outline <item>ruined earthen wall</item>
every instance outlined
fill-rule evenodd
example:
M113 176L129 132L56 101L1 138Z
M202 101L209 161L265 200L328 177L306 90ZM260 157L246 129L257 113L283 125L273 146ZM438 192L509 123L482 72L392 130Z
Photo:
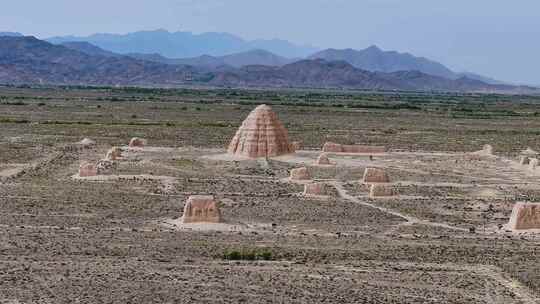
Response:
M307 196L324 196L329 194L328 187L330 186L324 183L310 183L312 184L308 184L304 185L304 192L303 194Z
M373 153L373 154L386 152L386 147L380 146L355 145L344 145L330 142L326 142L323 147L322 152L339 153Z
M94 176L98 175L97 169L95 165L90 163L84 163L79 166L79 176L82 177L87 177Z
M372 184L370 188L370 192L369 195L371 198L378 197L387 197L394 196L395 194L395 190L393 186L392 185L382 184Z
M514 205L512 213L510 219L509 224L509 228L515 230L540 229L540 203L527 203L519 202Z
M190 196L185 204L182 219L182 223L219 223L223 221L220 210L219 204L215 201L213 196L202 196L199 195L195 196Z
M388 175L385 170L378 168L366 168L364 172L363 180L363 183L389 183L390 179Z

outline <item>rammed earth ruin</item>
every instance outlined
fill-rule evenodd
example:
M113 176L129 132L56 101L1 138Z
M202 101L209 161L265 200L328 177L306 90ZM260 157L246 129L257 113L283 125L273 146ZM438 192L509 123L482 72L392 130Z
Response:
M271 157L294 153L296 147L289 142L288 133L286 129L279 120L278 117L268 105L260 105L253 110L244 121L231 141L227 151L233 155L251 158Z

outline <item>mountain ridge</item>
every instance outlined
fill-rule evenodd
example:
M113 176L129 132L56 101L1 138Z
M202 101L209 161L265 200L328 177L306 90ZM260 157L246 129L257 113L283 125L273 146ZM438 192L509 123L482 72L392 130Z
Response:
M31 37L0 37L0 83L11 84L99 85L144 86L163 86L194 85L226 87L309 88L363 89L376 90L423 90L485 92L498 92L521 93L525 91L539 92L537 89L504 85L491 85L464 77L456 80L430 75L417 71L402 71L390 73L374 72L359 69L345 61L327 61L323 59L305 59L281 66L247 65L240 68L227 68L205 69L188 65L172 65L137 59L122 55L112 57L100 54L89 55L84 52L71 49L62 45L56 45ZM94 53L97 49L90 48Z
M84 37L70 36L62 36L52 37L44 40L56 44L60 44L65 42L78 41L88 42L105 50L121 54L137 53L148 54L157 53L165 57L172 58L186 58L199 56L205 54L213 56L221 56L250 50L263 48L271 52L284 57L304 57L317 50L317 48L306 46L300 46L284 40L275 39L267 40L256 40L248 41L232 34L211 32L198 34L179 31L173 32L161 29L150 31L141 31L124 34L115 34L99 33Z
M506 83L479 74L467 72L457 73L440 63L430 59L396 51L385 51L374 45L361 50L350 49L328 49L320 50L299 47L285 40L276 39L247 41L228 33L209 33L195 34L188 32L169 32L165 30L142 31L125 34L95 34L85 37L68 36L51 38L46 40L57 44L74 43L90 43L106 51L129 56L135 58L169 64L185 64L209 68L224 66L240 67L246 65L255 65L259 64L280 66L303 58L312 59L322 58L330 61L344 60L361 69L375 72L379 71L388 73L405 70L418 70L431 75L440 76L454 80L464 76L492 84L504 84ZM260 49L272 53L255 58L248 53ZM243 54L245 58L235 57L224 57ZM296 56L283 56L283 54L291 55L291 49Z

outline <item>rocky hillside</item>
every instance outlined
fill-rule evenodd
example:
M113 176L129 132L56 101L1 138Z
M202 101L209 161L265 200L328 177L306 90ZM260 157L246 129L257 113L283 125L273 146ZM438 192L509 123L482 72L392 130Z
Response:
M390 73L374 72L359 69L344 61L328 61L321 59L314 60L303 60L280 67L258 66L248 66L232 71L217 73L211 83L215 85L273 87L306 87L329 88L365 89L382 90L412 90L465 91L498 92L506 92L535 91L535 89L502 85L492 85L476 80L465 77L453 80L442 77L429 75L418 71L402 71Z
M64 47L39 40L33 37L12 37L2 36L0 40L0 83L23 84L45 83L50 84L128 85L145 84L160 84L164 85L182 83L188 74L192 72L192 68L184 66L173 66L146 61L138 60L124 56L112 57L97 55L91 55Z

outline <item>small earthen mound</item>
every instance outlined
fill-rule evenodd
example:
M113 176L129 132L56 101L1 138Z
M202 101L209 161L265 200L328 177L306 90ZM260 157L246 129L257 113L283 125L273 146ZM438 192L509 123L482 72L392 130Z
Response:
M322 151L324 152L337 153L341 153L343 152L343 148L341 144L339 144L331 142L326 142L323 146Z
M311 178L311 177L307 168L306 167L302 167L300 168L292 169L290 172L290 180L310 180Z
M105 159L108 160L113 160L111 161L117 160L122 157L122 150L118 147L112 147L107 153Z
M308 196L326 196L330 195L330 189L328 184L324 183L310 183L312 184L308 184L304 185L304 190L303 195Z
M521 151L521 154L527 156L534 157L539 155L539 153L538 152L534 150L529 147L527 147L527 149Z
M97 169L95 165L87 162L83 163L79 166L79 175L80 177L84 177L97 176L98 174Z
M129 143L129 147L134 148L141 148L147 145L147 141L145 139L134 137L136 138L132 138Z
M88 138L85 138L79 142L78 143L79 145L87 148L92 147L96 145L96 142Z
M536 170L536 168L537 168L539 164L539 160L536 158L531 158L529 161L529 168L532 170Z
M260 105L253 110L244 121L231 141L228 149L228 153L239 156L251 158L272 157L294 153L293 146L289 143L287 130L279 120L277 116L268 105Z
M380 146L353 145L344 145L331 142L326 142L322 149L323 152L336 153L364 154L367 153L373 154L380 153L386 153L386 147Z
M298 141L293 141L290 145L290 150L293 151L298 151L302 149L302 142Z
M521 165L528 165L530 161L530 158L527 156L520 156L519 163Z
M330 158L329 160L328 154L324 153L323 153L319 155L315 163L317 165L331 165Z
M384 184L372 184L370 188L369 198L382 197L390 197L396 195L396 191L392 185Z
M390 179L388 175L384 169L378 168L366 168L364 172L363 180L363 183L371 184L372 183L389 183Z
M514 205L513 209L508 226L511 230L540 229L540 203L531 203L519 202Z
M483 146L482 150L481 150L474 152L470 152L469 155L478 156L492 156L494 150L492 146L488 144L487 144ZM470 160L474 160L476 159L472 159Z
M184 207L184 210L182 218L182 223L186 224L189 223L219 223L223 222L220 210L220 205L215 201L213 196L198 195L194 195L189 197Z
M108 160L99 160L96 165L97 173L100 175L110 175L114 173L114 169L115 171L117 169L117 165L114 161Z

